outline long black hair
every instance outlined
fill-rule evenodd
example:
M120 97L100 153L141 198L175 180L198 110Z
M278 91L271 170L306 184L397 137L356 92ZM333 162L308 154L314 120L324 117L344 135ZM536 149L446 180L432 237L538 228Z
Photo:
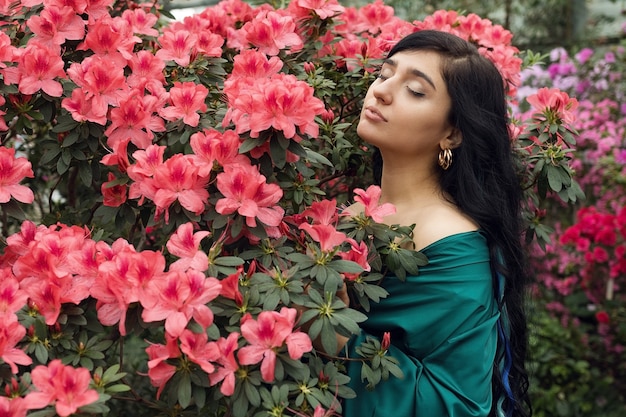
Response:
M481 55L473 44L449 33L431 30L423 30L411 34L400 40L388 53L388 57L402 51L428 50L436 52L442 57L442 75L451 99L450 124L461 132L463 143L453 151L452 164L448 170L440 170L440 187L459 209L476 221L487 236L493 274L495 295L498 299L501 318L498 324L498 351L494 363L492 416L525 417L533 415L528 393L528 374L525 368L528 334L524 300L529 277L523 244L522 191L517 159L513 150L509 133L505 86L500 73L491 61ZM379 151L374 153L375 180L379 183L382 161Z

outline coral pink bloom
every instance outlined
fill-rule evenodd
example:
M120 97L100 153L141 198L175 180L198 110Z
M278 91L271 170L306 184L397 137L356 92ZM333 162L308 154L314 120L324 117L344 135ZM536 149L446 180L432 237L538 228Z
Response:
M304 230L317 242L320 243L321 249L324 252L330 252L347 240L347 237L344 233L337 231L333 225L325 224L316 224L302 223L298 228Z
M575 118L574 110L578 107L578 103L577 99L568 97L568 94L556 88L551 88L543 87L537 91L537 93L528 97L527 98L528 103L532 105L535 110L541 113L549 111L566 123L572 123Z
M8 130L8 127L5 120L3 116L7 113L1 110L0 111L0 132ZM5 98L2 96L0 96L0 107L4 105L6 102ZM1 44L0 48L2 48ZM0 74L1 76L1 72L0 70Z
M71 97L64 98L61 103L62 107L69 111L73 119L80 122L90 121L104 126L107 121L107 106L93 106L93 103L82 88L76 88L72 90Z
M294 14L299 17L309 17L312 11L322 20L335 16L344 12L345 8L339 4L337 0L298 0L289 3L287 10L291 11Z
M29 204L34 201L34 195L31 189L26 186L18 184L25 178L33 178L34 176L31 163L24 157L15 158L15 149L0 146L0 203L7 203L12 197L21 202Z
M104 18L98 19L89 24L87 36L85 38L84 42L77 47L78 50L91 50L98 56L112 62L115 65L122 67L126 65L127 60L131 58L135 43L140 43L141 39L133 35L132 29L129 23L121 17L111 18L108 14Z
M360 9L361 16L368 26L368 31L373 34L377 34L386 23L394 17L394 11L393 7L384 4L382 0L376 0L375 2L367 4Z
M115 0L87 0L87 6L84 13L88 15L88 23L92 24L97 21L110 17L110 12ZM75 0L69 0L72 1L77 1Z
M144 251L138 253L123 238L113 243L113 253L108 260L102 262L99 266L99 274L90 290L92 297L97 300L97 312L99 321L103 324L109 326L119 323L119 328L122 335L126 334L125 322L128 309L130 305L145 297L148 290L163 274L165 267L165 259L160 252Z
M164 85L165 79L163 73L165 67L165 63L162 58L159 58L149 51L145 50L141 50L131 57L127 64L131 69L132 73L128 76L127 81L128 85L135 88L143 89L145 85L151 82L157 81Z
M143 199L146 198L153 200L157 190L154 182L152 178L159 166L163 164L163 159L165 150L165 146L161 146L153 144L149 146L144 150L135 151L132 156L135 160L135 164L127 166L127 174L134 182L130 185L129 194L129 198L133 199L140 198L139 204L143 204Z
M220 356L217 361L220 366L212 373L209 376L211 386L215 385L220 382L222 382L220 389L221 393L226 396L230 396L234 393L236 377L235 378L235 373L238 369L238 365L234 353L238 346L239 333L233 332L226 338L221 338L216 341L220 352Z
M165 330L173 336L180 336L187 325L192 318L204 328L208 328L213 322L213 314L207 304L219 295L221 288L220 282L215 278L207 277L201 272L190 269L185 272L179 270L167 273L162 279L155 282L150 291L148 291L140 301L144 307L142 317L144 321L151 322L165 320Z
M324 200L312 203L311 206L302 212L302 215L310 217L313 221L314 224L334 224L338 220L338 216L336 202L336 198L331 200Z
M88 6L88 0L44 0L44 6L48 7L53 5L59 7L63 7L68 6L72 8L76 14L80 15L84 13ZM36 0L22 0L21 4L28 8L32 6L26 6L25 1L38 1Z
M113 173L109 172L108 175L108 181L103 183L101 187L101 192L103 196L103 205L110 207L118 207L125 203L127 198L127 188L126 184L114 184L116 178Z
M0 276L2 276L2 285L0 288L0 316L5 316L17 313L26 303L28 299L28 295L21 289L19 283L8 266L5 268L0 268Z
M166 120L175 121L182 118L183 122L189 126L196 127L199 122L199 114L196 112L204 112L208 109L205 100L208 94L208 89L202 85L191 82L174 82L174 86L170 90L170 106L160 110L159 114Z
M233 68L224 84L226 93L238 80L245 79L268 78L275 74L278 74L284 64L279 57L275 56L268 58L266 54L253 49L242 50L240 54L235 56L233 60ZM254 82L249 83L254 85Z
M242 164L232 164L224 167L224 172L217 175L217 187L224 197L217 202L215 208L218 213L227 215L236 212L245 217L247 226L256 227L256 217L264 224L268 226L279 226L285 212L280 206L276 205L282 197L282 190L277 184L267 184L266 179L255 166Z
M292 16L285 16L273 11L260 11L252 21L246 23L241 30L247 41L261 52L271 56L279 55L280 50L289 48L292 52L300 50L303 46L303 42L297 31L296 23Z
M283 307L280 312L274 311L262 311L255 320L248 313L241 319L241 333L249 344L238 351L239 362L244 365L252 365L261 362L261 372L263 380L267 382L274 381L277 351L286 344L291 359L300 359L303 354L312 350L312 344L308 334L293 330L297 313L296 309Z
M208 374L214 373L215 369L214 362L220 358L221 354L219 347L216 342L208 342L208 337L206 332L199 333L195 333L189 330L185 329L179 337L181 351L187 356L189 360L198 365Z
M242 269L239 269L238 271L221 280L222 288L220 294L222 296L229 299L234 300L237 305L240 306L243 304L243 296L239 288L239 282L241 277Z
M348 239L349 243L350 241L351 248L349 252L340 252L339 255L342 259L347 260L354 261L362 267L364 271L370 271L371 267L368 262L368 248L366 243L362 241L363 242L358 243L353 239ZM354 273L344 273L345 278L352 281L356 280L360 274Z
M370 216L376 222L382 222L383 218L388 215L396 213L396 208L390 203L385 203L379 206L380 195L381 197L381 191L380 187L372 185L365 190L357 188L353 192L357 195L354 197L355 201L362 203L364 206L364 211L366 216Z
M157 216L165 211L166 222L169 218L168 208L173 202L178 201L182 207L197 215L203 212L205 208L205 204L209 196L206 187L208 183L208 177L203 177L198 175L198 167L193 165L192 156L188 155L177 154L165 161L163 165L157 168L153 179L154 185L157 189L153 200L157 207Z
M127 96L128 87L125 82L124 71L124 67L115 63L115 61L106 59L100 56L94 55L84 59L81 63L72 63L68 70L68 74L71 80L84 90L85 97L91 101L92 111L96 114L106 113L109 105L117 106L120 99Z
M9 365L13 374L17 374L18 370L17 365L29 365L32 363L32 359L22 350L16 347L17 345L26 334L26 329L17 321L17 317L14 315L2 314L0 317L0 357L5 363Z
M106 144L113 148L120 141L130 137L131 142L139 148L144 149L151 145L154 135L148 126L151 121L152 112L146 111L144 104L144 97L132 94L119 101L119 107L111 109L109 119L110 117L111 123L104 133L108 136Z
M67 6L59 7L55 5L48 5L41 11L39 15L34 15L28 19L27 25L42 44L48 44L56 46L60 46L67 40L79 40L83 38L85 34L84 22L71 7Z
M237 96L229 97L229 108L223 122L224 126L232 120L236 127L236 132L240 134L249 131L251 137L258 137L261 132L271 128L282 131L286 138L294 138L296 134L296 126L301 133L316 137L319 132L319 127L315 120L315 116L320 115L325 111L324 103L314 96L314 89L305 82L297 79L293 74L277 74L269 78L252 80L253 85L241 90Z
M197 36L186 30L178 30L166 29L162 35L157 39L162 48L156 52L156 56L165 61L174 61L179 65L184 67L188 66L191 60L191 53L197 40Z
M239 135L235 132L231 130L220 132L214 129L205 129L204 131L195 133L190 137L190 145L194 153L197 157L196 162L199 167L199 174L205 176L209 176L214 167L214 163L224 166L234 163L250 164L249 159L244 155L239 153L239 147L241 143Z
M5 417L26 417L28 409L24 398L20 397L14 397L10 398L2 396L0 398L0 416Z
M170 270L181 270L185 271L190 268L200 271L206 271L208 268L208 259L207 254L200 250L200 242L206 237L210 235L210 231L203 231L193 232L194 227L192 223L188 222L179 226L176 232L170 236L166 246L170 253L180 258L170 265Z
M165 333L166 345L156 344L152 344L145 349L148 355L148 375L153 386L158 387L156 397L158 400L167 382L176 372L176 366L166 363L170 359L175 359L180 357L181 353L178 347L177 338Z
M81 407L93 403L98 400L99 396L97 391L89 388L91 377L89 370L82 368L74 368L70 366L63 365L60 359L54 359L46 366L41 365L36 367L31 373L32 383L40 391L31 393L26 396L26 400L30 408L41 408L54 403L58 415L64 417L74 414Z
M195 46L195 50L200 54L209 57L220 57L222 54L222 46L225 40L223 36L214 33L202 31L203 32L198 33L198 38L197 42Z
M34 94L40 90L53 97L61 97L63 90L61 83L54 78L65 78L64 63L60 55L57 50L49 48L31 40L20 56L18 63L19 81L19 91L23 94Z
M122 17L130 26L133 33L140 34L153 37L157 37L159 34L158 30L153 27L158 22L158 17L152 13L146 13L146 11L140 8L132 10L125 10L122 15Z

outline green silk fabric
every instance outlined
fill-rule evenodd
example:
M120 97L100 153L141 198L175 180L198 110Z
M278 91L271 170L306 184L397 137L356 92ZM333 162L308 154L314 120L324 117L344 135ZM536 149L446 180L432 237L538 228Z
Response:
M368 334L381 338L384 332L391 332L390 355L398 359L404 376L401 380L392 376L386 381L382 381L370 392L361 381L361 362L347 361L348 374L351 378L350 387L358 393L355 399L346 400L343 405L343 417L476 417L489 415L492 403L492 371L497 344L497 322L499 315L493 288L489 255L485 236L480 230L451 235L433 243L422 250L429 260L428 266L420 267L420 275L408 277L404 283L395 277L386 277L383 284L390 295L377 304L373 303L366 322L362 324L362 333L352 338L347 347L350 358L360 357L353 351Z

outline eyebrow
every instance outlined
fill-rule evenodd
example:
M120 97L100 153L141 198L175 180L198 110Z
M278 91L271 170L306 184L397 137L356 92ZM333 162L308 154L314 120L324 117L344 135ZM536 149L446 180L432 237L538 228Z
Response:
M435 85L432 79L425 73L419 70L419 69L414 68L412 69L411 69L410 73L415 76L423 79L427 82L432 86L435 91L436 89ZM394 68L397 67L397 62L391 58L388 58L383 61L383 64L387 64L394 67Z

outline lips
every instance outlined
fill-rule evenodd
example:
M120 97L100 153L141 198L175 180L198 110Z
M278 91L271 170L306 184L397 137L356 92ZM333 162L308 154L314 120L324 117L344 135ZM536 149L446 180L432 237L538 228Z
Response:
M374 121L387 122L387 120L377 108L373 106L367 106L364 110L364 116L368 119Z

